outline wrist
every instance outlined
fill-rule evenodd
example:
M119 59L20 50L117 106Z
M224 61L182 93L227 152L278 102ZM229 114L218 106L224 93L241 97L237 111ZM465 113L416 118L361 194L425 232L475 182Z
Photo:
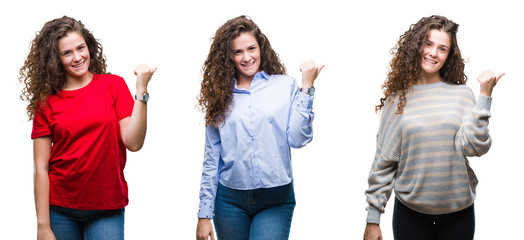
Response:
M50 227L50 221L38 221L37 226L40 228L46 228Z
M145 103L147 103L149 99L149 94L150 93L146 92L142 94L139 94L138 91L136 95L135 93L135 100L137 100L141 101Z
M303 93L307 94L311 96L314 96L315 94L316 88L315 90L314 86L309 86L311 87L307 87L299 88L299 91Z
M147 88L137 88L136 93L136 95L145 95L143 94L147 93Z
M303 81L302 86L302 88L309 88L313 87L313 83L304 83Z
M491 97L491 92L487 91L480 91L480 94L486 96Z

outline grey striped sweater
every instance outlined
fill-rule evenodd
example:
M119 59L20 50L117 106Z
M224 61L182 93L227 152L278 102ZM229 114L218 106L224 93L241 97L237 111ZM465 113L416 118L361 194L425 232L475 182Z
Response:
M382 110L379 130L377 136L377 146L375 158L368 178L369 188L365 191L369 205L367 223L380 223L380 217L394 188L396 197L404 204L415 211L427 214L442 214L459 211L471 205L475 198L476 188L478 181L468 162L467 156L480 156L486 153L492 145L488 130L488 122L490 115L491 98L481 95L476 103L474 95L470 88L465 85L456 85L443 82L423 85L414 85L412 90L407 92L407 103L403 109L403 114L396 114L398 99L391 103L387 102Z

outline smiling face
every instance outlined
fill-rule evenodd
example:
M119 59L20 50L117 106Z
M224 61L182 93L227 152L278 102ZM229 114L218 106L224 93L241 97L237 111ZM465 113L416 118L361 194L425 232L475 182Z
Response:
M78 32L70 32L64 37L59 40L58 44L59 50L59 54L62 65L66 73L67 79L82 79L87 76L89 72L90 58L89 51L86 43L82 35Z
M237 81L241 82L246 81L251 81L256 73L259 71L260 65L260 47L256 39L253 34L249 33L243 33L233 40L234 61L237 72Z
M428 38L426 43L423 47L422 52L421 67L424 75L434 75L439 73L439 71L443 66L449 54L450 48L450 38L447 32L434 29L428 32Z

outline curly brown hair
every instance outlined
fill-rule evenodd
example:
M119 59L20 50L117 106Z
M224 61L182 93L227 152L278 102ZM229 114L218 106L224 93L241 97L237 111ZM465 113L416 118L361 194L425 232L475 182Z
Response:
M72 32L78 32L85 40L90 56L90 64L88 69L91 73L106 74L106 59L103 53L103 49L101 45L88 29L79 21L70 17L64 16L45 23L41 31L37 33L31 44L30 51L24 63L19 72L19 81L25 85L20 96L23 101L28 101L27 112L30 121L34 118L36 106L40 103L44 108L47 97L52 94L57 94L60 90L64 88L66 81L66 74L60 58L58 44L60 39Z
M402 114L403 108L407 103L406 96L407 92L419 78L422 72L420 62L422 58L422 50L428 39L428 31L436 29L448 33L451 44L449 53L447 58L439 73L444 82L456 84L466 84L467 78L464 72L465 62L461 55L456 36L459 25L448 19L442 16L434 15L429 17L425 17L419 20L416 24L412 24L407 32L401 35L395 47L391 50L391 54L394 56L390 63L390 69L388 72L388 78L382 86L384 95L380 100L380 104L375 106L376 111L381 110L386 100L393 101L393 96L398 97L399 101L397 105L397 114Z
M226 23L219 27L214 36L210 51L202 69L203 73L203 77L198 103L202 112L205 112L205 118L206 126L213 126L217 127L225 122L226 117L233 102L233 90L237 71L234 64L233 41L240 35L247 32L253 35L256 39L260 48L261 60L260 69L270 74L286 74L286 69L276 53L271 46L269 41L256 24L246 16L243 15L229 20Z

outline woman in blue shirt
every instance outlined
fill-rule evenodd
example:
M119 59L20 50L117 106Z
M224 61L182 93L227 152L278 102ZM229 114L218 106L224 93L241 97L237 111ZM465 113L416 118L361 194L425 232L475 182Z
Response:
M314 116L312 109L314 91L313 84L323 66L318 66L312 61L304 63L300 68L302 75L302 89L298 87L297 83L293 78L285 76L286 70L266 37L253 21L243 15L228 21L217 30L207 59L204 64L199 104L205 115L206 126L205 151L200 193L200 207L198 215L197 239L215 239L210 220L213 218L218 239L287 239L295 203L292 176L290 147L301 148L311 141L313 136L312 123Z

